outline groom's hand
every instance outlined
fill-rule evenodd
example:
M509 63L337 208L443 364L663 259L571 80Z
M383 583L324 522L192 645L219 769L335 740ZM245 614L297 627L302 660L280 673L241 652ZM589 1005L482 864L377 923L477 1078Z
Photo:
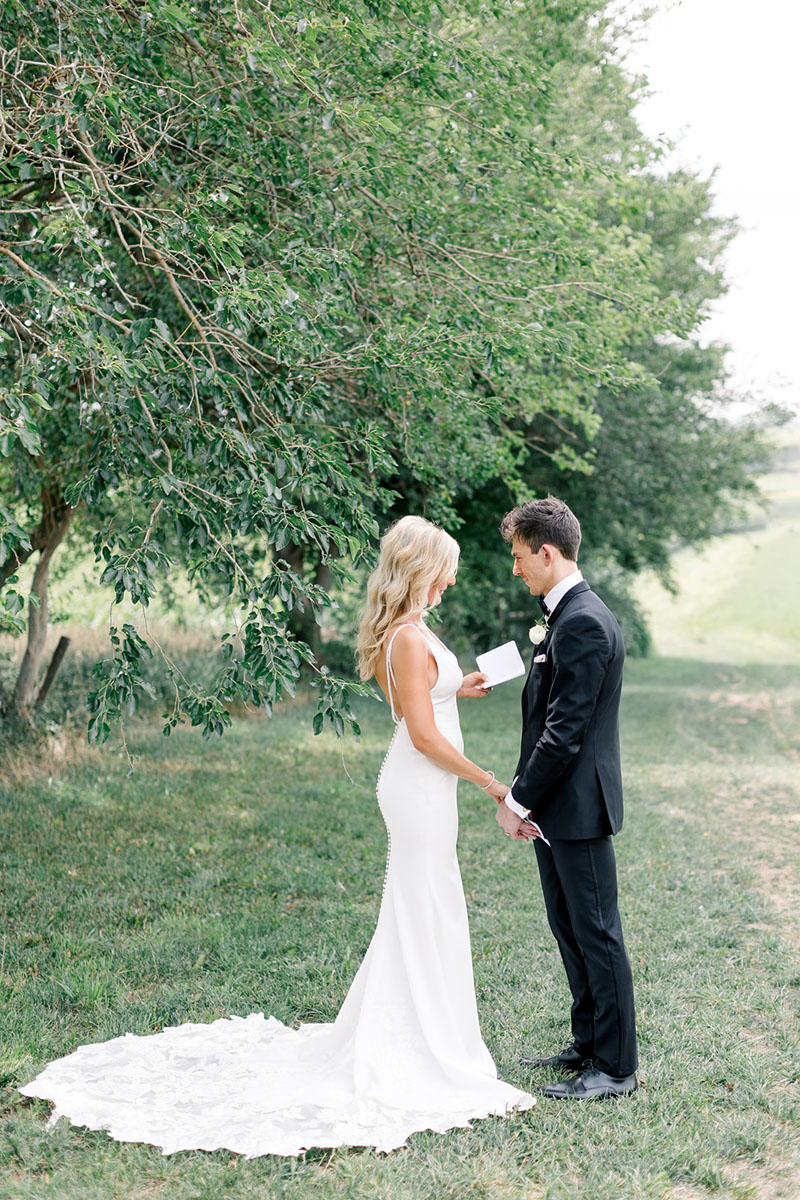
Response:
M503 802L498 804L496 817L499 825L508 836L515 840L531 840L532 830L530 836L525 830L525 822Z

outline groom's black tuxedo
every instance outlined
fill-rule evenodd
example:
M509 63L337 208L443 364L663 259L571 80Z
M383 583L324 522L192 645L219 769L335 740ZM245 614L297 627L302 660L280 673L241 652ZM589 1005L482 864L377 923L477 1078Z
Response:
M527 809L552 845L537 839L535 845L549 923L559 946L572 994L572 1031L577 1048L611 1076L628 1076L636 1070L637 1058L632 978L617 906L616 864L611 839L623 822L618 720L625 646L615 617L583 580L567 592L548 619L549 632L536 650L522 698L523 722L521 752L512 797Z
M522 697L522 744L512 795L544 830L548 838L572 840L615 834L621 827L623 814L618 719L625 651L623 638L615 617L583 580L567 592L548 619L549 631L544 641L537 647Z

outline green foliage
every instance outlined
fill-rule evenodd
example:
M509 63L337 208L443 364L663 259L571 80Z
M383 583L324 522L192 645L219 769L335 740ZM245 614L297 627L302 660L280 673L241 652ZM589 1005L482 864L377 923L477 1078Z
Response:
M476 524L482 539L510 498L556 483L592 504L591 478L618 504L613 477L598 470L623 405L644 413L662 406L663 359L653 349L689 335L719 280L697 257L718 231L688 233L689 195L709 219L692 181L655 183L647 173L654 154L634 127L628 82L613 61L613 32L595 0L521 6L506 2L368 4L353 0L309 4L301 15L287 3L154 4L4 0L0 85L5 139L0 168L0 451L0 527L5 575L44 542L54 514L78 508L72 544L93 546L105 585L142 607L183 570L203 599L228 602L232 651L211 686L177 677L167 729L184 720L219 733L231 702L270 706L292 692L304 663L321 685L320 709L338 729L348 718L348 688L321 676L311 644L332 592L371 552L386 517L413 508L470 532L463 506L492 493L504 501ZM126 635L99 670L92 700L92 735L101 740L142 688L138 643ZM689 443L694 430L693 379L675 374L661 429L667 434L677 404ZM627 567L641 500L623 489L630 535L609 548ZM670 514L650 536L650 559L681 522ZM742 463L738 457L708 499L740 486ZM6 592L5 624L19 629L19 598Z
M109 670L106 662L98 663L93 672L98 680L98 688L88 696L88 704L91 717L88 730L89 742L105 741L110 731L108 720L121 717L124 712L130 717L135 714L137 692L143 690L154 699L156 694L143 677L141 667L142 661L152 657L152 650L137 633L133 626L126 624L120 633L114 626L110 630L110 639L113 649L113 667Z
M125 696L117 694L117 709L127 725L130 720L129 705L136 717L154 717L172 715L176 699L175 679L192 680L202 695L214 689L216 675L223 663L218 642L211 631L199 630L191 637L181 637L172 629L172 635L163 646L164 654L148 652L150 642L143 642L148 650L133 651L137 677ZM38 714L43 736L55 727L86 724L87 698L99 687L109 687L109 666L127 633L112 627L118 640L116 647L108 638L108 630L101 631L102 636L87 638L74 637L45 704ZM13 646L8 643L0 651L0 692L8 694L14 686L17 664ZM106 666L99 679L97 668L102 661ZM161 645L162 632L159 628L157 639Z
M711 184L680 171L668 175L659 170L659 151L644 140L635 122L636 88L605 49L611 33L603 23L583 33L586 58L580 63L566 59L553 72L558 85L539 125L540 135L600 166L614 162L614 170L598 170L581 193L581 202L597 222L632 240L659 305L678 304L680 315L667 335L622 303L615 305L619 352L628 363L628 380L591 379L590 422L546 410L518 413L513 422L522 446L516 473L506 472L487 487L471 490L456 501L463 552L459 591L444 614L449 636L480 650L502 635L524 640L531 621L530 599L509 581L510 559L496 532L500 516L519 501L552 493L565 499L580 517L583 534L581 562L592 583L620 618L629 653L645 654L651 644L644 619L632 597L633 576L648 567L671 587L670 556L677 544L702 545L750 510L758 492L753 476L770 458L766 430L788 415L751 406L751 417L734 422L729 415L731 401L742 400L728 388L723 346L703 343L700 330L712 301L726 291L721 258L736 230L735 221L714 215ZM545 395L582 385L567 363L558 359L540 385Z

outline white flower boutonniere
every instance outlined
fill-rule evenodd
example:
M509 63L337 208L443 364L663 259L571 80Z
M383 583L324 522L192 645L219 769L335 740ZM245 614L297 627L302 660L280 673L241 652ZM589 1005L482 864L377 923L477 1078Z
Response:
M547 635L548 631L548 627L544 624L536 624L529 629L529 638L532 644L536 646L542 643Z

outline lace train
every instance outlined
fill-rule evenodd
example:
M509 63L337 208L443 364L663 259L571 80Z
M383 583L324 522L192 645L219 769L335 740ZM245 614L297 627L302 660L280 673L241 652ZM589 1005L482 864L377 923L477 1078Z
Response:
M33 1083L20 1089L24 1094L46 1097L55 1103L51 1124L64 1115L74 1124L105 1131L115 1140L147 1143L160 1147L165 1154L191 1149L214 1150L224 1148L249 1158L267 1154L295 1156L311 1147L370 1146L383 1153L402 1147L412 1132L467 1127L472 1119L492 1115L504 1116L515 1107L528 1107L523 1092L488 1077L482 1087L465 1091L457 1112L449 1095L440 1096L440 1106L393 1107L373 1098L356 1096L339 1056L327 1057L325 1043L333 1026L306 1025L295 1031L260 1013L245 1017L222 1018L210 1024L187 1023L150 1036L127 1035L107 1042L82 1046L71 1055L51 1063Z

